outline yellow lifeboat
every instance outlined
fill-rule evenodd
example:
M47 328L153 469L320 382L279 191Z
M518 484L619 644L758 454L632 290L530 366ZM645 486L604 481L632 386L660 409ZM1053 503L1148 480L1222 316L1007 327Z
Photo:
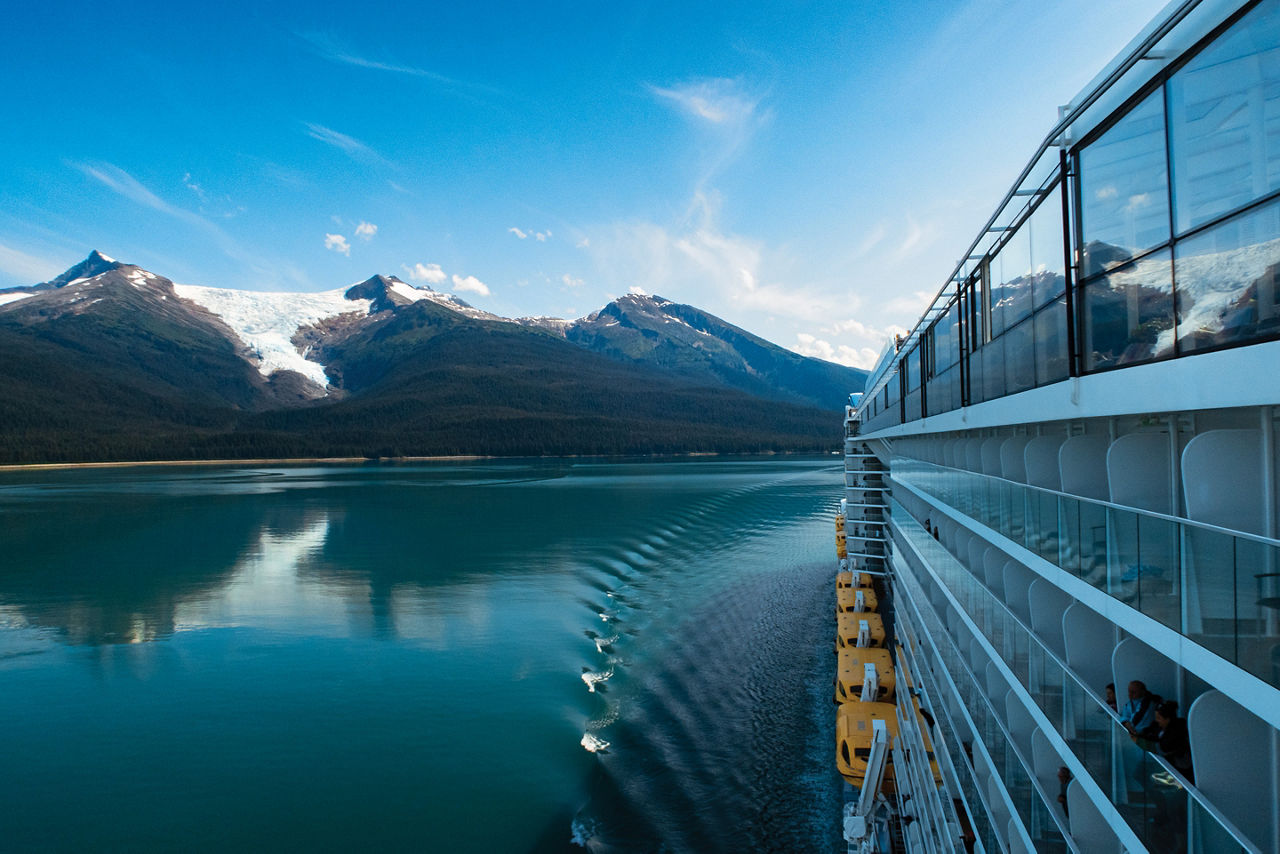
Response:
M869 573L861 572L857 573L857 585L854 584L855 574L851 571L846 570L838 573L836 577L837 589L850 588L855 586L860 587L872 587L872 577Z
M848 647L839 651L836 675L835 703L860 702L866 671L866 665L871 664L875 666L878 689L873 701L878 702L892 702L895 691L895 673L889 650L881 648L866 648Z
M878 599L873 589L869 587L861 587L857 588L837 588L837 613L861 612L870 612L878 610ZM861 594L861 608L859 608L859 594Z
M846 519L844 515L838 513L835 517L835 527L837 531L844 531L845 529Z
M836 762L839 773L853 786L860 787L864 781L877 721L882 721L889 737L888 741L891 749L898 734L896 707L893 703L868 702L842 704L837 711L836 726ZM886 769L882 786L888 791L892 791L893 771L891 762Z
M882 649L885 645L885 632L882 619L879 614L871 612L840 613L837 617L837 649L849 648L858 646L858 640L862 625L866 624L868 632L867 646Z

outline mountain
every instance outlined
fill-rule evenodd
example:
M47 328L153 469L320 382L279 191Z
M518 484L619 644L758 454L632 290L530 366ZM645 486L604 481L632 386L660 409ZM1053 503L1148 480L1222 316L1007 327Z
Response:
M862 389L867 373L793 353L692 306L675 303L662 297L633 294L617 299L599 311L566 325L563 333L569 341L616 358L653 365L694 380L708 381L763 397L831 409L842 408L849 391Z
M833 408L864 376L833 365L829 400L814 389L824 372L805 360L694 308L655 298L625 298L580 321L509 320L474 308L456 297L378 275L345 289L311 294L274 294L184 285L96 253L48 283L0 292L0 461L483 454L629 453L821 449L839 438L832 415L811 406L818 400Z

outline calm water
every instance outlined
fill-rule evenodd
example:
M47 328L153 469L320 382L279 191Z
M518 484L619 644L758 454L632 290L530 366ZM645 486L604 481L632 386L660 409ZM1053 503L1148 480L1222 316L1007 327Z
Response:
M830 762L834 551L831 518L840 493L839 463L826 460L657 462L549 461L391 466L140 469L0 474L0 850L380 849L446 851L831 851L838 848L838 781Z

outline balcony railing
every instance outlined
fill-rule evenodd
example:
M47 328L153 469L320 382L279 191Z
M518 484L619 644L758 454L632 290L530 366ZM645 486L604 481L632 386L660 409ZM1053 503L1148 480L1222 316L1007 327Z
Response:
M893 514L898 535L908 537L936 577L995 648L1102 789L1115 792L1118 812L1151 851L1244 852L1259 854L1260 850L1171 765L1137 748L1119 722L1119 716L1104 703L1095 686L1089 686L1073 670L962 562L924 531L901 505L893 502ZM961 657L948 664L968 666ZM1188 811L1195 814L1188 826Z
M1274 686L1280 687L1280 541L1081 497L900 456L891 462L892 478L917 489L1000 534Z

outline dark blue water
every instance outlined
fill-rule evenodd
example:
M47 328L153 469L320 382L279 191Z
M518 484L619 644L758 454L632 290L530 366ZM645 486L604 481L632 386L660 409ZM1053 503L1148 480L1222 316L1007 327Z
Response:
M381 466L75 470L0 475L0 850L213 851L235 849L492 851L838 851L839 787L830 763L834 553L831 519L840 491L840 466L827 460L636 462L552 461Z

